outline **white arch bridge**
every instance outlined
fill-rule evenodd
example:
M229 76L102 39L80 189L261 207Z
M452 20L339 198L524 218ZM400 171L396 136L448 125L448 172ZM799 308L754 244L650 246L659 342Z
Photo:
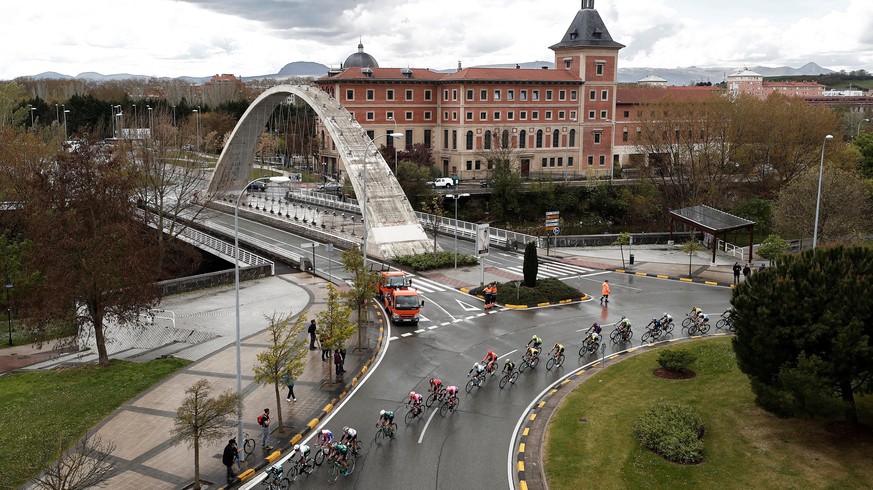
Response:
M345 168L367 220L367 254L381 258L391 258L408 254L418 254L432 251L433 243L426 235L424 230L398 182L380 153L362 128L337 100L316 87L305 85L283 85L269 88L251 104L234 129L219 159L206 191L211 195L227 193L239 194L251 178L258 141L274 109L291 96L296 96L314 109L337 147Z

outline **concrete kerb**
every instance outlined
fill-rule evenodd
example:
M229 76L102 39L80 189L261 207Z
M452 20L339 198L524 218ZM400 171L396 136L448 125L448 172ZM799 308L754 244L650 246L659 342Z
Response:
M511 489L527 490L533 488L549 490L543 468L543 453L542 448L545 438L546 429L564 398L593 374L590 370L597 367L604 368L636 355L673 343L682 343L709 338L722 337L732 335L727 333L716 333L711 335L667 339L654 343L637 346L606 356L575 369L551 384L532 401L520 418L512 437L507 461L509 485ZM526 463L536 467L536 471L528 471ZM532 447L527 447L528 441Z
M256 466L237 475L237 480L233 483L219 488L220 490L235 488L254 476L281 457L287 450L291 448L317 427L321 420L325 418L359 381L367 372L383 347L384 331L384 317L380 316L379 321L377 344L371 355L363 364L358 372L344 387L340 394L334 398L316 415L306 424L306 428L290 438L287 444L283 443L277 450L265 457L263 461Z
M626 274L643 277L650 277L660 279L674 280L683 282L730 288L732 289L736 287L736 285L729 283L723 283L715 281L677 276L673 276L634 271L622 269L612 269L613 272Z
M578 298L573 298L551 302L545 302L537 304L525 305L506 304L502 305L495 303L496 306L502 306L507 309L513 310L548 307L553 306L558 306L583 302L592 298L587 294ZM484 301L484 295L473 294L471 288L462 287L457 289L465 294L472 296L480 300Z

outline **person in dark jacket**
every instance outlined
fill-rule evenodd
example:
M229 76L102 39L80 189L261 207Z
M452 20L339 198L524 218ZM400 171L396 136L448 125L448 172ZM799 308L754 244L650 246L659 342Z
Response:
M235 438L229 440L228 443L224 449L222 459L222 463L227 467L227 483L231 483L235 480L236 476L232 470L238 451Z
M316 340L316 332L317 328L315 319L311 319L310 323L308 327L308 332L310 336L310 343L309 350L316 350L315 344Z

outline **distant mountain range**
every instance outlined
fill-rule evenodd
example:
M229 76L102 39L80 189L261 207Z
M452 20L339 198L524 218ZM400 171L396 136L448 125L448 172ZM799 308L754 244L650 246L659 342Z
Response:
M693 66L681 68L619 68L618 73L619 83L633 83L653 74L666 80L671 85L691 85L701 82L709 82L716 84L724 81L726 75L746 67L700 67ZM327 74L329 67L320 63L303 61L286 64L277 74L250 76L242 76L242 81L247 81L272 78L277 79L285 79L295 77L320 77ZM800 68L755 66L747 68L766 77L816 75L834 73L834 71L810 62ZM97 81L146 80L153 77L145 75L122 74L104 75L92 72L82 73L74 77L53 72L46 72L29 77L35 79L76 79ZM520 69L542 69L543 67L554 68L554 63L547 61L535 61L518 64ZM200 77L187 76L176 78L191 83L203 83L209 81L212 77ZM496 64L492 65L479 65L479 67L494 68L515 68L516 64ZM455 68L434 71L442 72L454 72Z

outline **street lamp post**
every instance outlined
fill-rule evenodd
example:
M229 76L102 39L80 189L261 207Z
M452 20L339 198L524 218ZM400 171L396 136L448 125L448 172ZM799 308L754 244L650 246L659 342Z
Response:
M859 134L861 125L865 122L870 122L870 119L866 118L859 121L856 133L856 138Z
M132 107L134 111L134 123L136 124L136 128L139 129L140 126L138 118L138 113L136 104L133 104Z
M454 268L457 269L458 239L458 200L463 197L468 197L471 195L467 193L461 194L448 194L444 197L454 199L455 205L455 212L454 235Z
M391 146L394 146L395 154L394 166L394 170L395 174L397 172L398 160L398 149L396 145L393 141ZM396 119L392 116L387 119L394 123L394 129L392 134L397 134L397 123Z
M193 111L196 115L196 151L200 150L199 146L200 142L200 106L198 106L198 108L193 110Z
M153 108L149 106L147 106L149 122L149 136L151 139L152 125L152 112Z
M817 242L817 238L819 215L822 184L823 166L826 142L832 140L833 136L828 134L823 140L821 156L819 179L818 180L818 188L816 204L816 209L814 226L813 245L813 251L816 251Z
M30 111L31 124L31 128L35 127L34 126L34 113L37 109L35 107L29 106L30 108L29 113Z
M403 137L395 132L391 134L379 135L372 139L367 144L367 148L364 152L363 162L362 181L364 192L362 209L363 217L362 223L363 225L363 257L364 265L366 265L367 255L368 228L367 209L368 203L367 180L367 150L372 145L374 152L378 151L375 146L375 140L381 137L392 138L397 139Z
M67 114L70 113L70 110L63 109L64 119L64 123L65 141L66 141L68 136L67 135Z
M237 440L243 441L243 431L242 412L243 408L242 397L241 366L241 346L240 323L240 277L239 254L239 236L238 213L241 199L251 185L256 182L264 182L269 181L278 183L289 182L290 178L282 176L275 177L264 177L255 179L247 184L239 194L234 210L234 225L235 239L234 243L235 249L235 314L236 356L236 375L237 393L239 397L237 428L238 429Z
M10 290L14 288L10 278L7 275L6 288L6 297L8 320L8 329L9 335L8 342L9 346L13 345L12 333L11 320L11 311L10 294Z

